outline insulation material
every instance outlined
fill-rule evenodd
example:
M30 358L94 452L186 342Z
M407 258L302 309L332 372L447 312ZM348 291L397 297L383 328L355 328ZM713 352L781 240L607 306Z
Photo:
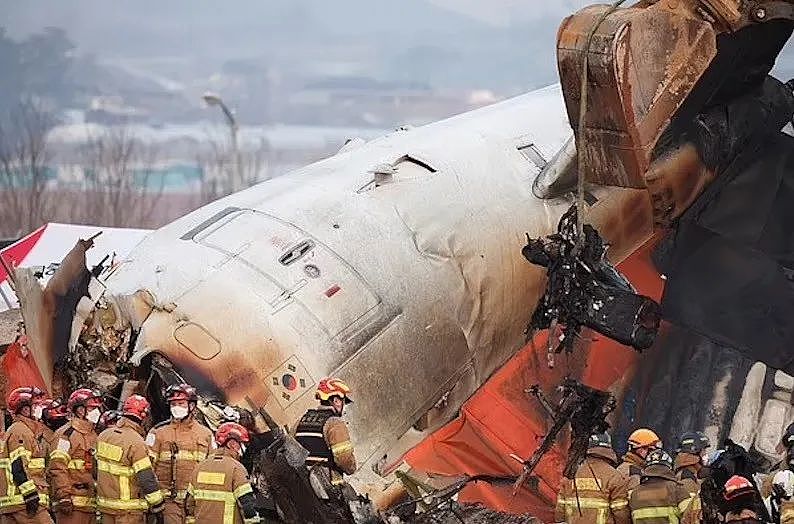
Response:
M620 394L630 381L638 356L634 351L603 337L597 337L584 351L577 351L555 369L549 370L546 365L546 341L544 335L539 335L534 342L526 347L489 380L461 409L461 415L408 453L405 460L414 468L436 475L482 474L503 475L518 475L522 466L510 457L511 453L526 458L535 450L550 423L536 402L523 391L536 382L549 394L568 375L581 378L587 385ZM539 481L537 491L523 490L514 498L509 487L495 487L482 483L467 487L461 494L461 501L479 502L503 511L532 513L545 521L552 520L553 506L566 455L567 441L557 444L541 461L535 471ZM656 298L661 295L662 283L649 258L652 243L648 243L618 267L632 282L640 293ZM590 332L584 332L585 339L595 336Z

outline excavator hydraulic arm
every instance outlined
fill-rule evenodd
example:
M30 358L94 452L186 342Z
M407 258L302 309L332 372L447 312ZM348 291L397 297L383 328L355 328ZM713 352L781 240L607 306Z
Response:
M648 188L654 203L657 223L667 223L680 214L715 175L691 152L676 144L678 180L671 180L653 164L670 156L671 140L665 138L675 126L688 122L708 108L741 96L761 86L794 28L794 1L704 0L647 0L625 8L603 5L586 7L563 21L558 34L558 66L569 119L575 132L577 148L583 148L578 172L590 183L635 188ZM690 194L677 196L676 202L669 202L663 193L682 190L669 187L684 185ZM586 105L582 104L582 75L586 68ZM580 130L580 112L585 111L584 124Z

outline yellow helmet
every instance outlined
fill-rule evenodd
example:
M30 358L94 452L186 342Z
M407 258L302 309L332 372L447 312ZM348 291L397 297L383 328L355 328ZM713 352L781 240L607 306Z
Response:
M634 449L648 447L661 447L661 440L655 432L646 428L641 428L634 431L629 437L628 442L630 449Z
M348 398L352 390L348 385L341 380L336 378L325 378L319 381L315 395L315 398L321 401L326 402L330 400L333 396L339 396L347 403L352 403L352 400Z

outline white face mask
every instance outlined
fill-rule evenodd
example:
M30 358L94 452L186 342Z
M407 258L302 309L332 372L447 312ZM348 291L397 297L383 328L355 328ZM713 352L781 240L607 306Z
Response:
M86 417L87 420L94 424L96 424L99 420L101 416L101 412L99 409L95 408L87 412Z
M246 445L242 444L240 444L240 449L239 453L241 457L242 456L244 455L247 448Z
M170 411L173 418L179 420L185 419L188 415L189 411L187 407L179 406L171 406Z
M34 406L32 410L32 417L36 420L41 420L43 412L43 408L40 406Z

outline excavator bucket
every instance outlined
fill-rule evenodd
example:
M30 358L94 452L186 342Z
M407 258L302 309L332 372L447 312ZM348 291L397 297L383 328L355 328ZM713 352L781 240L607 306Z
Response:
M646 188L644 176L648 170L657 141L675 113L685 101L717 53L716 32L712 24L692 16L687 10L671 10L666 8L667 2L659 2L649 7L635 7L615 10L603 19L590 40L590 33L611 7L602 5L588 7L564 20L558 34L558 64L569 120L574 128L578 147L584 147L584 174L589 183L634 188ZM581 137L578 127L580 111L582 73L585 59L588 63L586 119Z

